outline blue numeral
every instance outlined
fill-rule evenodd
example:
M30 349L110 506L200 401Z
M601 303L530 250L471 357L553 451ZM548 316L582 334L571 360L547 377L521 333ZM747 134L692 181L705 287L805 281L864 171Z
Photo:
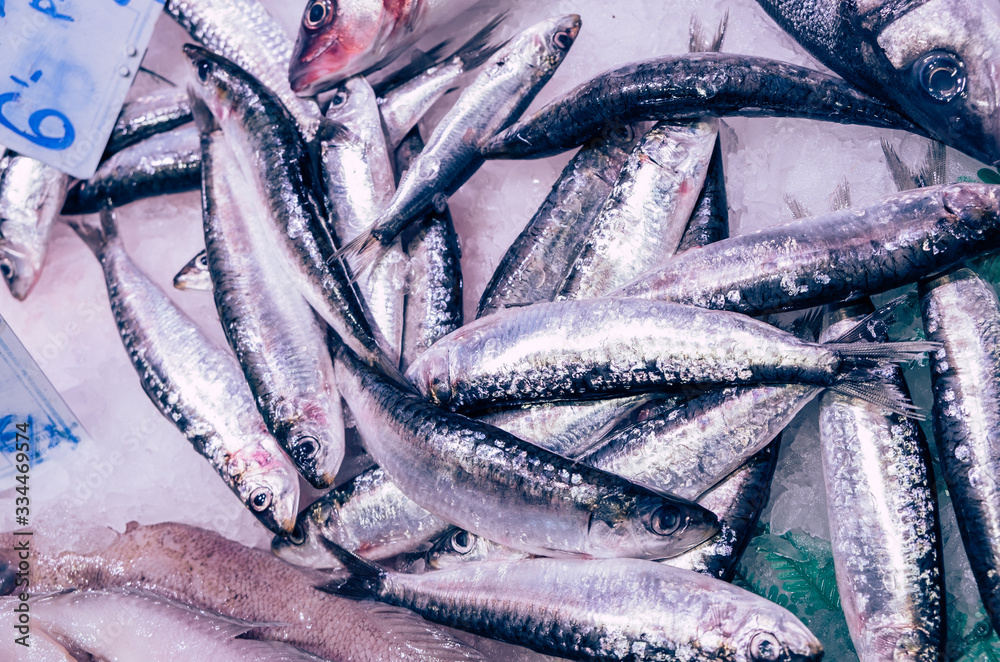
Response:
M33 112L28 119L30 133L19 129L3 115L3 107L10 102L17 102L20 98L20 93L12 92L0 95L0 124L22 137L42 147L53 150L62 150L68 148L75 139L75 130L69 119L62 113L53 109L43 109ZM62 123L64 132L62 136L56 137L46 136L41 133L41 123L50 117L54 117Z

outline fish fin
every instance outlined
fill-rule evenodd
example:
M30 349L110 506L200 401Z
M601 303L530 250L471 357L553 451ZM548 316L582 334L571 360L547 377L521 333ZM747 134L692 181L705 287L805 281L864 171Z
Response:
M875 338L879 337L876 326L889 326L894 320L894 311L902 304L913 298L915 293L911 292L895 298L885 304L875 311L867 315L842 335L830 341L832 343L876 342Z
M810 217L813 214L795 197L787 193L782 196L785 203L792 215L793 219L797 220Z
M869 342L853 342L847 343L835 342L823 344L856 367L865 367L895 363L906 363L918 360L926 353L936 351L942 347L941 343L929 341L904 341L898 342L873 343Z
M348 571L349 575L315 587L319 590L331 594L358 600L373 599L378 596L386 579L386 572L379 566L328 540L321 536L320 541L329 552L338 558Z
M885 139L885 138L881 138L881 145L886 161L887 166L898 191L909 190L920 186L917 176L909 167L904 164L893 146Z
M392 360L384 351L379 353L375 367L382 371L385 377L391 381L399 388L407 393L414 395L419 395L419 392L413 384L407 379L397 363Z
M351 267L350 271L352 280L357 280L358 275L370 269L390 247L385 245L375 233L376 226L373 225L343 245L334 255L334 259L342 259L348 262Z
M464 71L470 71L480 66L506 44L507 40L497 43L490 43L496 30L507 17L509 12L505 10L495 16L459 48L452 56L459 58L462 62Z
M716 52L720 51L728 24L729 14L727 10L720 22L714 35L709 39L704 31L704 27L696 15L692 15L689 30L689 52L693 53L702 52Z
M215 118L203 100L197 94L192 86L188 86L188 91L189 101L194 121L200 133L205 134L218 130L220 128Z
M815 341L818 338L822 328L824 307L818 306L808 310L802 315L794 320L791 325L791 332L798 337L811 341Z
M863 380L855 381L844 380L829 386L830 390L875 404L902 416L922 421L926 419L926 415L922 410L912 403L907 395L894 384L890 382L880 381L878 377L873 375L870 381Z
M326 142L339 141L355 141L360 142L360 138L345 126L339 122L338 122L325 117L321 118L313 141L318 145Z
M830 209L833 211L841 210L850 208L852 206L850 185L845 176L837 186L832 194Z
M946 168L947 164L946 155L946 148L944 144L937 141L931 140L928 147L926 156L919 169L918 176L922 186L930 186L946 184Z

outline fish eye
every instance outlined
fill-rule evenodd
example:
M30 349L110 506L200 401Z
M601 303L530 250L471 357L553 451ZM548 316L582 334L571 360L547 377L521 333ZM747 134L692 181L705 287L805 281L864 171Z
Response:
M631 142L634 136L634 129L629 125L618 125L612 129L612 136L617 140L623 143L627 143Z
M319 28L328 22L333 13L332 9L326 0L312 0L306 9L303 21L304 26L309 29L314 30Z
M567 50L572 46L573 40L572 35L567 31L558 31L553 35L552 40L553 45L558 49L563 51Z
M13 268L11 264L5 261L0 261L0 272L5 280L10 280L13 278L14 272Z
M650 519L649 527L653 533L663 536L669 535L675 532L680 528L682 521L682 516L678 508L672 505L667 504L659 507L651 514Z
M197 266L204 269L208 268L207 261L207 254L203 253L198 256L196 262Z
M334 106L341 106L345 104L348 99L348 92L342 88L337 91L337 92L331 100L331 104Z
M259 487L252 492L250 498L250 507L256 512L263 512L270 506L272 499L272 495L270 490L263 487Z
M311 458L316 454L319 446L318 441L315 437L304 435L295 440L297 441L292 450L293 457L298 463Z
M779 659L781 652L781 646L777 639L773 634L765 632L759 632L752 637L749 646L749 652L751 659L755 662L773 662Z
M197 66L197 75L199 79L203 82L207 82L211 71L211 63L207 60L203 59L198 61Z
M474 548L474 541L471 535L466 530L458 530L451 536L451 547L456 553L463 554L469 553Z
M964 64L960 58L954 54L947 51L935 50L929 52L915 62L913 66L914 74L921 89L934 100L943 103L949 102L964 92L966 83L966 76Z

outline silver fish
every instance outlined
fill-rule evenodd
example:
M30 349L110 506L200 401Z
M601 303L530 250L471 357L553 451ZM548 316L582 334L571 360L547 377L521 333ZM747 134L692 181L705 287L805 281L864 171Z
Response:
M371 454L404 494L448 522L505 545L536 554L569 556L666 558L700 543L716 531L715 517L692 503L653 493L614 476L578 464L534 446L487 424L440 410L419 397L404 392L369 369L342 346L335 359L338 382Z
M314 100L301 98L292 92L286 75L291 58L293 45L284 30L258 0L166 0L165 11L197 41L210 51L230 61L247 72L273 93L294 119L303 137L308 141L313 138L321 117L320 109Z
M1000 332L1000 302L991 284L966 268L919 286L926 335L944 345L931 356L931 378L934 395L934 429L944 474L954 505L963 541L982 599L994 628L1000 627L1000 488L997 477L1000 473L1000 450L996 432L1000 427L1000 351L997 342Z
M174 287L181 290L206 291L211 291L212 285L210 274L208 268L207 258L205 250L202 250L191 259L175 276L173 280Z
M820 438L833 554L840 597L849 630L861 662L935 661L943 659L945 630L943 558L929 450L917 423L886 411L881 408L833 392L823 393L820 404ZM821 339L835 338L872 309L869 301L837 309ZM887 377L905 389L901 369L889 368ZM884 331L870 340L885 341Z
M168 88L127 102L123 107L117 119L103 157L107 158L128 146L157 134L171 130L193 120L187 92L181 89Z
M202 205L207 261L220 320L268 430L288 453L304 478L318 489L332 485L345 454L343 414L326 340L326 327L298 293L280 265L276 253L269 244L264 225L268 222L255 202L252 190L221 132L203 133Z
M525 30L493 55L463 92L452 108L436 126L424 149L401 178L393 199L368 230L343 246L338 255L357 256L357 271L362 272L407 227L418 217L435 207L440 208L449 195L468 180L483 162L478 150L497 131L519 116L560 65L580 30L580 18L576 14L545 20Z
M861 209L839 210L751 234L727 239L695 251L679 254L654 271L615 291L615 295L676 301L708 308L732 310L754 315L788 309L799 309L885 291L948 268L973 255L1000 248L1000 187L978 184L956 184L899 193Z
M533 555L508 547L503 546L459 528L450 527L438 539L426 553L424 559L426 567L435 570L446 569L469 563L477 563L493 561L510 561L533 557Z
M160 412L177 426L198 452L205 456L226 484L266 527L277 533L293 530L299 495L297 471L265 428L235 357L214 345L200 329L127 257L111 210L103 209L100 227L75 219L69 222L95 254L102 265L112 309L121 337L146 393Z
M64 197L69 177L63 173L34 159L11 154L5 157L0 165L0 271L12 295L19 300L24 300L38 281L44 264L54 221Z
M583 660L721 662L816 661L824 652L817 638L789 612L768 600L711 577L647 561L635 559L533 559L465 565L446 570L412 575L386 571L341 549L342 558L352 573L347 580L333 580L320 587L324 591L357 599L374 599L411 609L434 621L532 648L540 652Z
M717 134L712 155L702 190L677 249L677 253L693 248L707 245L729 237L728 208L720 139Z

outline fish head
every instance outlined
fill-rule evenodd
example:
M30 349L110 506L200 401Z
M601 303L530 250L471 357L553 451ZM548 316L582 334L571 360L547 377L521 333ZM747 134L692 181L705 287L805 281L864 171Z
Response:
M205 110L209 111L216 122L211 124L225 131L235 117L238 99L253 95L257 97L259 84L248 74L236 65L204 48L187 43L183 48L185 54L191 62L194 74L188 88L193 113L203 121L207 121Z
M894 73L891 80L884 82L884 92L892 98L909 118L939 140L989 164L1000 163L1000 2L978 0L926 0L880 27L876 40L878 51L886 58Z
M272 553L293 565L317 568L342 568L340 561L321 544L322 530L321 518L324 512L321 503L317 502L299 514L294 528L289 534L277 534L271 542Z
M417 388L420 393L438 405L447 405L452 400L453 394L450 365L451 361L451 352L447 344L440 341L433 346L424 351L411 365L406 374L407 379Z
M326 115L328 119L335 120L348 126L352 126L360 119L365 119L370 116L370 109L377 104L375 92L368 81L362 76L354 76L334 86L333 92Z
M186 290L207 291L212 290L213 287L207 262L207 253L203 250L185 265L178 273L175 277L173 283L175 288L182 290Z
M656 494L635 486L626 496L623 507L617 507L609 501L599 504L592 515L588 528L588 540L597 557L619 556L650 559L663 559L680 554L700 544L719 531L718 519L713 513L695 503L670 496Z
M342 415L338 412L332 414L319 404L313 401L302 405L299 409L301 416L290 428L285 438L285 445L295 465L304 478L319 490L331 486L345 456L345 442ZM329 398L329 405L339 409L339 396Z
M375 64L385 55L383 46L404 11L407 3L378 0L310 0L305 7L296 42L294 46L289 69L289 82L292 90L303 96L313 96L347 77L360 72Z
M236 491L247 507L268 529L277 534L291 534L295 529L300 492L297 472L288 460L278 452L262 451L258 445L256 449L248 453L249 457L232 457L230 464L236 478L235 483ZM270 438L270 445L277 447L276 443Z
M734 659L738 662L814 662L822 659L824 651L822 645L815 635L793 615L783 608L769 603L767 609L751 608L740 610L746 616L742 623L735 624L736 629L734 639L736 654Z
M31 251L27 251L20 247L14 242L8 241L4 235L4 219L0 218L0 271L12 295L17 299L22 301L26 299L38 280L42 266L36 255Z
M549 18L529 28L513 39L488 61L486 66L498 69L505 67L506 60L510 57L517 57L533 70L536 78L547 77L562 63L578 35L581 27L581 20L579 15L572 14Z

